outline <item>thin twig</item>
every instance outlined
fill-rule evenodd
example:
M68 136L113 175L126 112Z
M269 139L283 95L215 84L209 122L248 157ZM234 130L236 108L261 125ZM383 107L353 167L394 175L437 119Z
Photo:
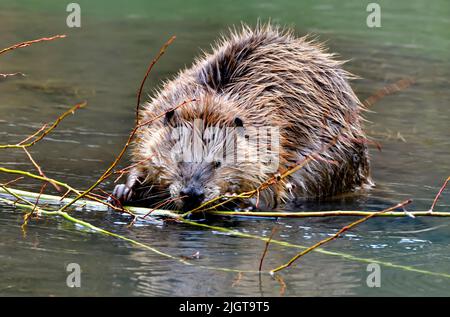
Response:
M236 279L234 280L231 286L231 287L235 287L238 286L242 279L243 275L243 273L242 272L238 272Z
M41 175L43 177L47 178L47 177L44 172L43 172L41 167L38 165L29 152L26 147L24 147L22 148L28 157L37 170L40 176ZM50 182L55 188L59 193L61 191L61 187L59 187L56 183L52 182Z
M279 227L276 225L275 225L272 230L269 238L265 243L265 247L262 255L260 259L259 267L258 271L261 272L264 259L268 250L270 243L273 238L274 234L279 230Z
M42 185L39 193L34 204L34 206L31 212L25 214L24 217L24 221L22 225L21 226L22 231L25 237L26 233L26 227L28 223L29 219L31 219L31 218L35 212L37 207L38 207L39 201L47 185L47 183L43 183Z
M447 185L450 180L450 176L449 176L444 183L437 194L433 202L431 207L430 208L429 212L433 212L435 206L437 202Z
M215 216L231 217L244 217L267 218L313 218L336 217L343 217L366 216L371 214L371 211L347 210L317 211L300 211L296 212L270 211L213 211L212 210L207 212ZM433 211L432 214L429 210L425 211L394 211L376 215L375 217L403 217L407 216L422 217L450 217L450 212L445 212Z
M392 84L390 84L378 90L369 97L363 101L363 105L367 107L370 107L381 99L388 95L401 91L407 88L412 85L415 81L413 78L405 78L400 80L399 80Z
M22 145L35 137L40 133L46 129L48 125L47 123L46 123L38 130L34 133L30 135L20 142L16 144L22 146L24 146Z
M157 55L151 62L148 67L137 93L136 115L136 121L135 125L138 126L139 124L139 110L142 92L145 83L153 67L164 54L169 45L176 39L176 36L172 36L160 49L159 53Z
M280 275L275 275L274 277L278 282L280 285L280 289L279 294L280 296L284 296L287 286L287 285L284 280Z
M182 197L177 197L165 200L164 200L157 205L153 208L148 211L144 216L136 216L133 220L128 226L128 227L132 227L136 222L138 218L144 219L148 217L149 215L163 206L168 204L174 201L185 198L187 196L180 196Z
M64 38L67 36L63 34L64 35L57 35L50 37L46 37L34 40L27 41L16 44L1 50L0 51L0 55L9 51L14 50L20 48L26 47L39 42L50 41L57 39Z
M19 177L18 177L5 183L0 184L0 186L7 187L19 181L20 180L25 179L23 178L25 177L21 176Z
M27 76L24 73L20 72L17 72L13 73L0 73L0 78L5 79L11 77L19 76L23 77Z
M114 181L114 183L117 183L123 176L123 175L127 173L134 168L152 159L151 155L150 157L144 159L134 163L124 168L114 172L114 174L119 174L119 175Z
M0 149L13 148L19 148L30 147L34 145L48 135L52 130L56 128L61 121L69 115L74 113L77 109L84 108L87 104L86 102L82 102L77 104L68 110L58 117L48 129L44 129L47 125L47 124L42 127L36 132L22 141L16 144L4 145L0 145ZM37 137L33 141L26 143L33 137Z

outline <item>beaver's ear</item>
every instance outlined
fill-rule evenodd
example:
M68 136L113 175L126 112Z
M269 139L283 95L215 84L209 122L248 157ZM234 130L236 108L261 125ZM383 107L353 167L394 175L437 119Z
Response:
M164 119L164 124L166 125L170 124L173 118L175 113L174 110L169 110L171 111L166 112Z
M243 127L244 124L241 118L237 117L235 117L234 122L235 126L238 127Z

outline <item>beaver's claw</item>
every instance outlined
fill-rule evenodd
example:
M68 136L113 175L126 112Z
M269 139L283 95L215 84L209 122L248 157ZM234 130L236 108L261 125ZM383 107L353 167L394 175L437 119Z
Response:
M133 194L133 192L132 188L131 188L125 184L118 184L120 185L116 185L111 196L108 198L108 202L114 205L118 205L118 202L123 205L125 203L130 202Z

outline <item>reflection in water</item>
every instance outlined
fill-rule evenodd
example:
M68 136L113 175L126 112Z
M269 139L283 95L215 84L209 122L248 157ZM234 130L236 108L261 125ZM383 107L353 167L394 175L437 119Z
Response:
M407 198L414 198L412 210L427 210L443 180L450 174L450 132L448 127L450 98L449 35L450 24L448 3L443 0L425 4L420 1L411 1L407 7L399 2L383 2L382 28L376 30L365 28L366 9L357 1L347 1L343 4L332 1L282 1L276 5L265 1L248 1L231 4L199 1L187 4L181 1L151 3L146 1L132 1L125 7L118 1L78 1L86 15L81 29L67 29L64 22L66 11L51 0L36 2L6 0L0 13L1 47L24 40L51 34L66 33L69 38L56 42L37 45L1 57L2 73L24 72L27 76L0 81L0 143L11 143L26 136L69 106L87 98L89 106L64 122L48 139L31 150L49 176L61 179L79 188L86 188L119 151L133 123L135 93L149 59L172 34L178 38L155 68L148 82L148 91L186 65L231 25L244 21L253 25L257 17L295 26L297 34L314 33L344 59L350 59L345 68L363 78L352 83L361 100L386 84L405 78L415 78L415 84L398 94L384 98L367 113L367 132L382 145L382 151L371 149L373 176L378 186L369 192L337 198L321 204L307 202L290 208L297 210L382 209ZM321 253L311 253L281 275L283 282L266 274L244 273L236 283L238 273L227 273L197 268L199 265L231 268L244 271L257 269L264 245L260 240L238 238L225 234L178 224L142 223L131 229L127 228L128 219L115 214L91 210L75 211L80 218L180 257L199 253L200 257L187 266L111 238L90 233L61 220L43 218L31 221L24 237L20 229L22 215L10 207L0 206L0 294L41 295L233 295L279 296L282 290L286 296L305 295L447 295L450 290L447 278L382 267L382 288L373 289L366 287L367 263ZM372 219L324 248L329 250L366 258L405 265L429 271L449 273L449 235L447 219L416 218L388 219ZM277 239L307 246L333 233L353 219L293 219L269 220L239 219L234 221L216 220L211 223L258 235L269 235L276 221L281 227ZM299 249L272 244L264 262L264 269L276 267L294 255ZM19 150L0 153L1 166L33 170L32 166ZM82 288L67 289L65 266L74 261L82 267ZM450 198L445 192L436 210L450 211ZM20 187L36 190L36 183L29 182ZM10 178L0 175L0 182ZM413 18L420 16L420 24Z

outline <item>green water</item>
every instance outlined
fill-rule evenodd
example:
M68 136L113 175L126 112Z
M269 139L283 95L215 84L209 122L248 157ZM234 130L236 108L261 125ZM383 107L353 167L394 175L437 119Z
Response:
M415 199L409 210L427 210L441 184L450 174L450 53L450 3L446 1L377 1L381 6L381 28L367 28L367 1L126 1L78 1L81 7L81 28L69 29L66 25L66 3L59 1L24 1L2 0L0 7L0 47L39 37L63 33L69 35L66 39L40 44L0 56L0 73L24 72L27 76L0 80L0 144L17 142L76 102L87 99L89 106L68 119L47 139L32 149L32 154L49 176L58 178L80 188L87 188L108 165L121 148L133 124L135 94L150 59L170 36L176 35L177 39L154 69L146 85L146 93L181 69L190 65L195 57L230 27L243 21L254 25L258 18L293 27L298 35L314 34L343 59L350 61L344 67L362 78L351 84L361 100L386 84L405 78L415 78L415 84L400 93L382 99L367 115L366 131L383 146L381 152L371 148L373 177L378 185L372 192L355 199L310 206L310 209L352 209L377 210L408 198ZM257 269L264 245L262 241L232 237L210 230L178 224L141 223L131 229L126 226L129 220L119 215L92 210L73 211L74 215L106 229L135 239L178 257L200 254L191 267L116 239L95 234L60 219L31 220L25 236L21 231L22 215L18 210L2 205L0 215L0 295L254 295L258 296L395 295L450 295L450 279L381 266L381 288L369 288L366 283L368 264L325 254L309 254L297 265L282 273L286 287L267 275L244 274L237 284L237 274L202 269L197 266L217 266L243 270ZM450 273L450 219L374 219L327 246L327 250L408 266L425 271ZM280 228L277 238L294 244L309 245L333 233L350 220L336 219L298 219L264 220L243 219L231 221L216 221L211 223L266 237L277 223ZM0 166L33 170L32 166L21 151L0 151ZM265 261L265 268L272 268L287 261L298 249L272 245ZM80 264L82 271L82 288L67 288L65 265L73 262ZM450 212L450 196L446 190L436 210ZM20 188L38 191L37 183L22 181ZM9 180L10 176L0 175L0 181ZM109 191L113 184L107 183L103 187Z

